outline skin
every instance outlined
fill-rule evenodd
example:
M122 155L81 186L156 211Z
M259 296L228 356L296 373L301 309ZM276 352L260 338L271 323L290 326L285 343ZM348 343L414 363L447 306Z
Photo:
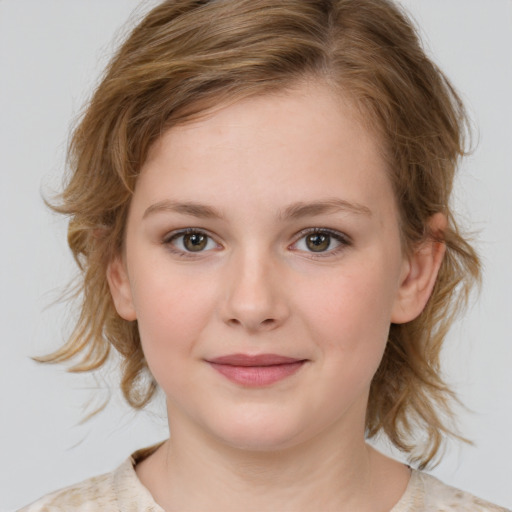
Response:
M246 99L216 110L200 120L168 130L153 147L139 177L129 213L124 254L110 264L108 278L116 307L122 318L138 321L144 351L151 373L166 394L171 439L135 468L138 476L164 510L328 510L389 511L405 491L410 470L365 445L364 420L370 384L385 348L390 323L410 321L421 312L432 290L444 250L442 243L426 242L406 256L401 245L397 208L377 138L362 126L351 104L322 85L305 83L282 93ZM272 353L307 361L296 373L269 386L250 388L230 381L213 369L207 360L233 353L254 354ZM189 251L180 229L198 229L207 242L202 251ZM316 253L307 242L312 229L321 229L328 248ZM443 228L444 218L438 214L431 219L434 229Z

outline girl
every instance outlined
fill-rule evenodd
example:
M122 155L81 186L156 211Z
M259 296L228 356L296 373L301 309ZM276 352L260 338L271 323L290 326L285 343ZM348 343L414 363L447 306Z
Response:
M165 394L171 436L165 443L137 452L115 471L50 495L23 510L310 510L362 511L505 510L447 486L420 471L437 458L445 435L453 433L446 422L453 394L440 377L439 355L446 330L479 274L478 258L457 227L449 201L456 164L462 154L465 116L462 104L445 77L426 57L408 20L393 3L382 0L282 1L258 0L174 0L161 3L137 26L111 63L71 141L70 160L73 171L57 210L71 216L68 240L83 273L83 304L75 331L66 346L42 360L54 362L78 358L77 371L101 368L113 346L123 359L121 388L130 405L140 408L150 401L158 384ZM420 469L412 469L379 453L364 441L382 432Z

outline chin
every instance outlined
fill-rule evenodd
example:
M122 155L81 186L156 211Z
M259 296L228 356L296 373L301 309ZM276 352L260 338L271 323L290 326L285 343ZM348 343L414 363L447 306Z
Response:
M299 427L300 422L286 421L283 414L276 416L270 416L254 415L250 416L238 414L235 420L226 422L229 418L225 417L222 422L212 426L212 434L226 445L239 450L259 452L264 452L284 450L294 446L305 440L306 435L303 428Z

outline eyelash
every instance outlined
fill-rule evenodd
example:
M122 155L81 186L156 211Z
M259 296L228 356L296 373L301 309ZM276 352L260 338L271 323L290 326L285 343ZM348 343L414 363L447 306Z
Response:
M326 228L309 228L303 230L297 234L296 240L290 247L296 246L299 242L308 236L317 234L320 235L326 235L340 244L337 247L323 251L316 252L312 251L304 251L309 258L318 259L332 257L337 255L348 247L352 246L352 241L348 236L341 232Z
M189 228L178 231L170 233L164 238L162 242L167 248L170 252L184 258L191 258L196 257L202 253L208 251L196 251L198 252L184 250L177 247L172 243L179 239L188 235L201 235L206 237L209 241L213 241L218 247L218 245L210 235L205 231L201 229L197 228Z
M299 232L296 236L296 240L288 247L294 250L306 253L308 257L316 259L331 257L336 255L348 247L352 245L351 239L346 235L338 231L326 228L308 228ZM197 235L204 236L208 239L207 244L211 241L219 246L207 232L198 228L188 228L179 231L170 233L163 239L162 244L166 246L169 251L181 257L188 258L198 257L201 253L210 251L211 249L196 251L189 251L178 248L172 243L187 235ZM327 236L339 243L337 247L323 251L316 252L312 251L293 249L297 244L308 236L316 234Z

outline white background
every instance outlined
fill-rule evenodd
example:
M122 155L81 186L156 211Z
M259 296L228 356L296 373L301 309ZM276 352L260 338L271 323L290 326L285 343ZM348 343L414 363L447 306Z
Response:
M84 403L94 394L104 399L106 384L86 376L68 375L61 366L36 365L29 357L56 348L69 328L67 306L51 305L75 271L65 240L66 223L44 208L41 196L59 188L68 133L85 99L90 93L115 43L127 30L126 21L136 7L132 21L152 3L129 0L0 0L0 155L1 233L0 270L1 274L0 413L0 511L9 511L44 494L92 475L112 470L134 450L166 437L165 419L156 413L133 413L114 390L111 403L101 415L82 425ZM509 328L512 312L512 0L403 0L421 27L427 48L459 89L478 128L478 148L464 164L457 186L457 204L469 227L479 231L478 247L485 263L484 287L479 302L451 332L445 355L447 375L472 413L461 414L462 431L476 442L474 447L451 444L444 461L433 473L449 483L506 506L512 507L512 398L512 336ZM115 389L115 374L105 376Z

